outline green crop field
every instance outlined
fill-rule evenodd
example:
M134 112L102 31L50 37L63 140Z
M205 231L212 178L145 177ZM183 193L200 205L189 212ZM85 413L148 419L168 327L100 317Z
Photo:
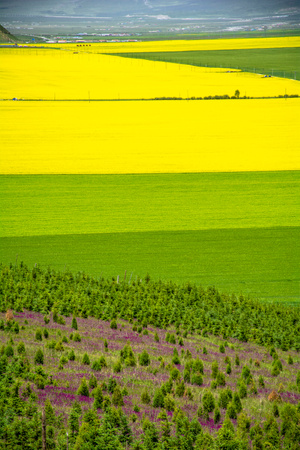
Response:
M203 51L167 52L156 52L117 54L123 57L137 58L170 62L199 66L237 68L250 72L254 72L300 80L300 48L273 48L271 49L221 50Z
M51 266L58 269L82 270L97 276L123 276L127 270L127 277L145 276L147 272L156 279L197 282L205 285L213 285L227 292L241 292L269 300L282 300L293 303L300 300L299 286L300 234L299 212L300 208L300 181L299 172L213 173L183 174L129 175L21 175L1 176L1 232L0 247L1 261L5 263L15 263L16 257L31 266L36 263L44 267Z

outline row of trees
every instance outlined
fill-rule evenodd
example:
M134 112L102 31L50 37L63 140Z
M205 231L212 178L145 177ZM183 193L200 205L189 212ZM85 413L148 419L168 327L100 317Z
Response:
M283 350L293 349L300 351L300 309L282 304L269 304L241 295L222 294L214 287L205 288L191 283L177 284L173 282L152 281L147 274L144 280L138 279L129 283L125 281L97 279L84 273L58 272L49 269L43 270L37 266L31 269L22 264L15 266L0 266L0 310L4 312L11 308L18 311L26 309L46 314L53 309L62 315L68 316L72 314L86 318L91 316L108 321L118 318L136 322L145 328L149 324L165 329L172 326L178 331L189 333L198 332L205 336L209 333L226 338L234 338L244 341L251 341L267 347L272 345Z

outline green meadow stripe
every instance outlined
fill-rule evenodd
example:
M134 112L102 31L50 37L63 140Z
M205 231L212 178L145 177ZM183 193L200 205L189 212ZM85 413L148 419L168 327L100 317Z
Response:
M57 270L84 271L95 276L114 277L119 276L122 280L126 271L126 280L133 279L138 276L144 277L148 272L153 279L172 280L179 282L191 281L204 286L213 285L225 292L242 293L270 301L282 301L290 303L300 302L300 273L299 269L300 253L300 227L281 227L265 228L203 230L197 231L170 231L59 235L49 236L5 237L0 239L0 249L1 261L6 264L24 261L31 268L35 263L44 268L49 266Z
M291 226L300 226L300 171L277 172L215 173L175 174L113 175L0 175L0 236L22 236L105 233L147 231L187 230Z

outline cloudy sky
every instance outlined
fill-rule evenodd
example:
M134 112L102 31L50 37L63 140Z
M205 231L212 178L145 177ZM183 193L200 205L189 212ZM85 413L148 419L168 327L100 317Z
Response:
M0 0L0 24L2 16L9 14L48 15L74 15L82 16L95 15L99 16L103 15L130 14L146 14L152 12L156 14L167 14L174 17L184 14L188 16L198 16L202 14L215 14L224 13L232 14L245 12L251 14L267 12L268 13L280 13L283 9L300 7L300 0L59 0Z

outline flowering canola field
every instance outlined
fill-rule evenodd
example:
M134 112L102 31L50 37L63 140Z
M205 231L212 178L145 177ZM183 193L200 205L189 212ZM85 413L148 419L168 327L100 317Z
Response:
M203 50L222 49L300 47L300 38L97 44L81 47L65 45L61 48L0 49L0 158L2 223L0 246L1 259L9 264L17 257L31 266L37 262L63 270L68 267L111 277L126 271L135 275L149 273L158 279L188 280L214 285L228 292L246 292L263 298L299 300L299 278L297 244L299 240L298 195L300 160L299 127L300 98L194 101L149 101L156 97L198 97L224 95L233 96L238 89L241 96L266 97L300 94L300 83L294 80L264 77L228 69L210 69L170 63L139 60L104 54L113 52ZM11 101L13 97L30 101Z
M82 50L91 52L102 53L153 52L168 52L173 51L177 52L182 51L217 50L246 49L281 48L300 47L300 36L293 36L289 37L234 39L190 40L174 40L156 41L120 43L111 42L107 43L95 43L88 47L81 47ZM55 47L60 46L78 51L78 44L49 44L49 46Z
M159 173L285 170L300 170L299 117L300 98L291 99L196 101L171 101L85 102L0 102L0 113L4 126L0 130L1 150L1 174L97 173L101 174L124 173Z
M259 74L246 73L227 68L205 68L164 62L140 60L107 55L85 53L50 49L0 49L0 99L45 99L49 100L86 99L149 99L159 97L181 97L185 98L224 95L233 96L236 90L240 91L241 96L260 97L270 97L282 95L300 95L300 81L274 77L266 78Z

